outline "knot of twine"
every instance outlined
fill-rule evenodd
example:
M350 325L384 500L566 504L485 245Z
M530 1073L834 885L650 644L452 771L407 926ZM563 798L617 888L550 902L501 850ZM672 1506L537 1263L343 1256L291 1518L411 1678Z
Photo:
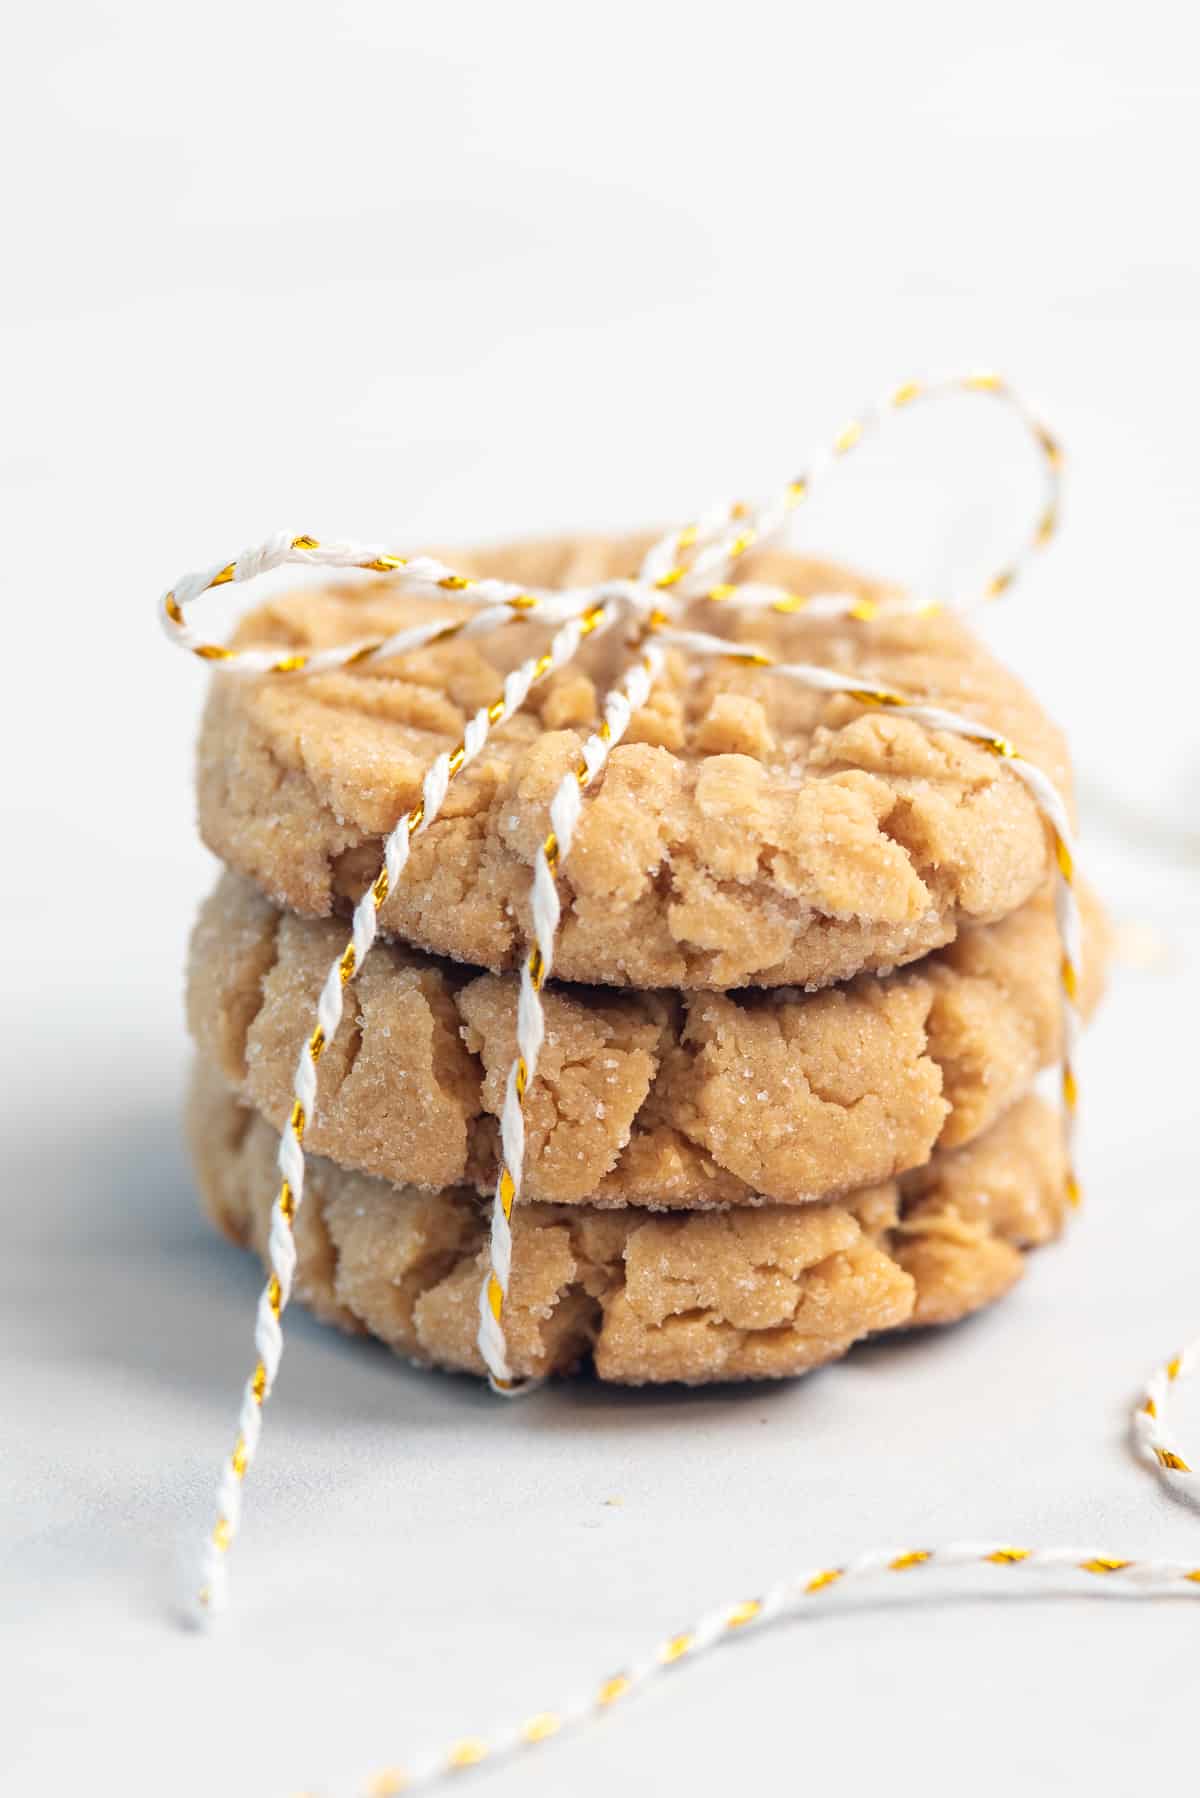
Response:
M873 602L845 592L802 596L763 581L733 581L741 558L779 535L822 478L894 413L951 394L974 393L1000 400L1021 418L1040 454L1045 489L1033 528L1015 557L951 610L964 611L1006 592L1057 529L1063 456L1056 439L1000 376L979 372L903 384L850 422L803 471L762 502L724 504L653 543L635 577L553 589L460 574L432 556L403 556L390 547L278 534L235 558L178 580L159 602L160 619L173 644L243 674L287 678L380 662L453 637L478 637L520 619L552 630L547 647L508 672L494 698L471 716L456 747L437 756L424 775L419 802L389 832L378 872L355 908L348 942L328 971L295 1071L292 1109L279 1141L280 1186L271 1212L268 1278L257 1305L254 1368L244 1388L234 1449L222 1465L215 1521L206 1539L197 1605L204 1616L226 1603L228 1553L238 1529L244 1481L258 1446L264 1408L277 1376L283 1347L282 1316L291 1294L296 1258L294 1225L305 1192L304 1132L317 1104L319 1057L340 1026L345 994L376 939L379 912L405 871L413 839L434 824L450 786L540 684L571 663L586 639L625 627L629 662L601 705L601 721L552 797L549 832L536 853L532 885L533 940L521 967L515 1056L509 1071L501 1117L501 1155L491 1215L488 1270L480 1291L478 1343L493 1391L513 1397L539 1384L514 1376L503 1329L512 1258L511 1213L523 1190L525 1097L536 1076L545 1026L540 992L552 972L561 905L557 880L571 849L586 795L654 685L669 646L695 658L753 665L813 691L848 695L864 707L889 709L927 728L971 739L996 756L1032 793L1050 833L1056 869L1056 915L1061 941L1063 1119L1070 1143L1078 1096L1074 1065L1082 940L1071 823L1064 800L1050 779L989 723L907 698L905 694L693 628L683 618L708 605L786 616L872 618L885 613L936 611L928 601L902 595ZM231 646L201 636L187 619L190 606L215 587L248 583L282 566L364 570L390 577L410 596L454 600L466 615L439 617L391 633L312 652ZM532 1744L606 1707L649 1675L853 1572L975 1560L1110 1573L1131 1570L1155 1589L1183 1578L1200 1584L1200 1570L1116 1559L1079 1550L959 1546L898 1552L781 1585L768 1600L740 1601L664 1644L654 1656L556 1713L547 1713L488 1742L473 1739L376 1789L399 1792L492 1754ZM1200 1341L1153 1373L1136 1411L1135 1438L1145 1457L1173 1479L1192 1473L1164 1436L1167 1394L1174 1381L1200 1364ZM1068 1197L1078 1201L1078 1180L1068 1171Z

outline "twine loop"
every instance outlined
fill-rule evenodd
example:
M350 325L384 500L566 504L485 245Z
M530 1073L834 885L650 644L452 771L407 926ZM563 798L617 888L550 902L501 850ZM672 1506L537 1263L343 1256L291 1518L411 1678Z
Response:
M783 616L846 617L864 623L884 612L929 612L929 601L904 594L873 602L851 593L800 595L767 581L736 580L743 558L778 536L833 468L895 413L952 394L977 393L1000 400L1022 420L1040 455L1045 488L1033 527L1013 559L996 570L980 591L953 602L959 611L1005 593L1057 527L1062 458L1058 443L1010 386L993 373L970 373L925 383L907 382L850 422L806 468L760 502L722 504L653 543L633 577L554 589L461 574L432 555L406 556L387 544L334 541L278 533L230 560L178 580L159 602L160 622L175 646L240 674L286 678L387 661L433 643L483 636L519 619L551 630L550 642L506 674L496 696L468 721L457 747L436 757L424 776L420 800L388 835L377 875L354 909L349 941L329 970L295 1071L292 1111L279 1139L280 1188L271 1215L268 1279L259 1301L255 1333L257 1361L244 1390L234 1448L222 1470L215 1523L207 1540L199 1598L202 1611L218 1609L225 1597L227 1556L239 1522L241 1488L260 1439L262 1411L276 1378L283 1347L282 1321L295 1273L294 1219L305 1194L304 1132L317 1103L319 1058L341 1022L345 994L376 939L379 912L405 871L413 840L435 823L451 785L543 681L570 664L588 638L624 627L630 654L625 670L601 704L601 721L552 797L549 832L535 856L532 884L533 939L521 968L515 1056L509 1072L500 1121L501 1154L491 1218L488 1272L480 1290L478 1344L493 1391L511 1397L538 1383L518 1378L510 1363L503 1322L512 1262L511 1212L521 1196L525 1146L524 1099L536 1076L545 1027L540 992L552 972L561 907L557 881L572 846L585 798L659 676L668 647L690 658L750 664L818 692L847 694L864 707L886 707L928 728L968 737L995 755L1033 793L1051 835L1057 872L1056 910L1062 939L1063 1095L1068 1127L1076 1107L1074 1057L1081 938L1071 826L1064 800L1047 776L986 722L908 699L901 693L695 628L694 610L721 607ZM453 609L390 633L314 651L232 646L198 633L187 614L204 593L226 585L245 585L283 567L361 570L392 578L407 595L454 602Z
M891 413L951 393L976 392L1002 399L1024 421L1041 454L1046 487L1035 525L1019 554L955 610L1003 594L1057 527L1062 457L1057 442L999 376L972 373L929 383L908 382L847 425L807 470L761 503L724 505L654 543L634 577L554 590L459 574L433 557L401 555L389 547L277 534L234 559L180 579L160 600L160 621L177 647L245 674L287 677L381 661L454 636L475 637L524 617L553 631L548 646L507 673L496 696L469 718L458 746L437 756L425 774L419 801L388 835L376 877L355 907L347 945L328 971L296 1069L291 1112L279 1143L280 1188L271 1213L267 1279L255 1316L256 1364L245 1386L234 1447L221 1468L215 1521L207 1537L197 1604L206 1618L226 1599L228 1553L239 1526L245 1476L258 1448L264 1407L279 1369L283 1346L282 1314L291 1294L296 1262L295 1217L304 1195L304 1133L318 1101L318 1060L340 1024L346 995L376 937L379 911L405 871L412 841L434 823L451 785L542 682L571 662L587 638L622 626L627 631L630 661L601 705L601 720L551 799L548 833L535 857L532 887L533 939L521 969L516 1040L501 1117L501 1161L492 1210L488 1271L480 1292L478 1343L493 1390L511 1397L538 1384L514 1376L503 1327L512 1261L511 1212L520 1197L524 1160L524 1100L536 1074L545 1029L540 992L552 970L561 906L557 880L572 845L588 792L654 685L669 646L692 658L747 662L816 691L849 693L859 704L894 709L927 728L968 737L996 756L1033 793L1054 849L1063 1021L1062 1095L1068 1134L1078 1100L1074 1064L1081 940L1071 825L1063 799L1047 776L984 721L969 718L696 628L691 609L707 605L813 617L846 616L865 622L882 612L936 609L907 596L872 603L850 594L797 595L765 582L734 581L742 557L780 532L822 477ZM1126 1558L1087 1548L960 1542L935 1547L898 1547L804 1570L759 1594L720 1606L558 1708L379 1772L361 1789L370 1798L392 1798L535 1746L610 1710L653 1678L854 1583L899 1575L922 1581L940 1569L1034 1570L1070 1584L1081 1576L1104 1590L1200 1596L1200 1565ZM457 601L456 612L389 634L314 652L232 647L198 634L186 614L213 587L250 582L286 566L365 570L394 577L407 593ZM1172 1484L1195 1490L1195 1474L1173 1445L1166 1413L1177 1382L1200 1369L1199 1338L1152 1373L1134 1411L1133 1436L1137 1451ZM1072 1171L1067 1196L1079 1196Z

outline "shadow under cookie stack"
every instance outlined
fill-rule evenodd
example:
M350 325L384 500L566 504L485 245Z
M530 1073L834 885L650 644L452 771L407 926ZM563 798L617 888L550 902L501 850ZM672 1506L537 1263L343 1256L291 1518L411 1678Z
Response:
M791 1376L832 1360L874 1333L954 1321L1002 1296L1021 1275L1026 1252L1057 1234L1067 1207L1062 1120L1032 1089L1062 1048L1053 841L1032 794L986 747L836 695L789 686L763 667L687 659L676 649L586 799L571 856L557 877L562 914L538 1073L525 1096L525 1157L503 1321L509 1364L520 1379L593 1367L600 1379L630 1384ZM456 784L378 913L382 936L347 990L344 1022L321 1054L304 1201L295 1218L296 1296L326 1322L374 1335L416 1362L484 1373L476 1340L506 1083L517 1043L518 972L531 937L530 882L552 795L600 719L596 704L622 663L616 632L536 690ZM217 672L200 736L198 785L201 834L226 866L192 936L187 1008L199 1054L189 1109L193 1154L206 1208L227 1235L267 1255L278 1136L292 1109L295 1064L354 903L376 877L385 835L419 799L424 772L537 637L530 623L379 662L282 680ZM738 577L784 585L798 600L793 617L710 607L703 628L988 721L1070 797L1063 740L1019 682L953 617L890 612L877 584L783 552L747 556ZM295 654L393 631L448 609L378 580L293 592L245 617L234 640ZM452 556L453 566L549 588L590 583L637 567L645 542L589 539ZM1084 891L1085 949L1078 1004L1089 1013L1102 985L1103 919ZM805 616L802 598L835 590L861 596L860 616Z

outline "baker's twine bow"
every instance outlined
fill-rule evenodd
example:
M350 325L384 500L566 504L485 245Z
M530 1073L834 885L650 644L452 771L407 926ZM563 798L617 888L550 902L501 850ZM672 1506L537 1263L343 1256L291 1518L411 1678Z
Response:
M249 675L287 678L386 661L436 642L484 635L518 619L554 628L549 646L508 673L492 702L477 709L455 748L437 756L425 775L419 802L389 833L377 875L355 908L347 946L330 968L296 1067L291 1111L279 1145L280 1186L271 1214L268 1248L269 1276L258 1303L255 1336L257 1360L243 1393L235 1445L223 1468L198 1596L203 1614L219 1609L226 1599L228 1553L239 1524L242 1493L282 1354L282 1317L295 1279L295 1216L304 1196L304 1134L316 1103L319 1059L341 1022L345 993L375 941L380 909L404 873L413 840L436 821L451 783L478 757L490 736L523 706L532 690L572 661L585 639L626 625L632 661L602 704L602 720L552 798L549 831L535 858L532 895L533 942L521 968L516 1053L510 1070L501 1115L501 1155L491 1219L488 1274L481 1288L478 1344L493 1390L507 1396L531 1390L536 1382L515 1377L503 1331L512 1257L511 1214L523 1191L525 1095L535 1077L545 1028L540 992L552 969L560 905L556 878L570 852L584 797L655 683L667 645L697 657L761 666L797 684L903 714L926 727L972 738L1001 759L1030 788L1052 831L1058 869L1057 912L1063 945L1063 1089L1068 1122L1076 1111L1075 1054L1081 939L1069 816L1053 782L989 725L811 664L783 661L767 651L684 625L683 612L706 606L733 606L781 615L848 616L865 624L882 610L929 611L930 602L903 596L876 603L850 593L803 596L764 582L735 583L729 578L749 551L777 536L829 469L878 429L885 416L934 398L970 391L1000 399L1022 418L1040 451L1045 490L1034 529L1016 558L998 570L968 604L1003 594L1057 526L1062 455L1057 442L1004 381L994 374L974 373L927 383L907 382L846 426L822 455L763 502L726 504L654 543L635 577L555 590L462 575L432 556L405 556L382 544L324 543L310 536L279 535L230 561L178 580L161 601L161 620L171 640L200 658ZM455 616L436 616L393 633L317 651L232 647L197 634L186 613L202 594L228 584L246 584L283 565L362 570L393 578L409 594L457 601Z
M387 546L321 542L311 537L277 536L234 560L178 581L161 602L161 619L172 641L202 658L253 675L292 676L385 661L437 641L485 634L521 617L554 630L547 648L509 673L492 702L476 711L456 748L437 757L424 778L420 800L389 834L376 878L355 908L349 941L322 985L314 1026L299 1054L291 1114L280 1140L281 1185L271 1213L268 1280L259 1301L255 1337L258 1360L244 1391L234 1449L222 1469L215 1523L206 1542L198 1611L211 1616L227 1597L227 1556L238 1526L242 1491L282 1352L282 1314L290 1296L296 1259L294 1224L304 1191L304 1131L316 1105L318 1060L342 1020L344 994L374 942L381 906L404 873L413 839L436 821L450 785L540 684L569 664L586 638L626 624L632 659L601 707L602 720L551 800L550 831L535 857L532 899L533 941L521 970L517 1042L501 1117L501 1161L492 1213L488 1274L481 1289L478 1343L494 1390L510 1396L538 1384L513 1376L502 1326L511 1266L511 1211L521 1195L524 1155L524 1099L536 1075L544 1028L540 992L551 971L561 907L556 878L569 854L585 796L652 688L668 645L694 655L756 665L813 690L848 694L864 706L891 709L929 728L971 738L993 753L1032 791L1051 832L1057 868L1056 910L1062 945L1064 1115L1069 1136L1077 1104L1074 1062L1081 941L1070 818L1053 783L987 724L749 646L684 626L683 611L705 604L812 617L845 615L865 623L881 612L936 610L904 595L877 603L848 593L802 596L768 583L729 580L742 556L777 535L828 469L872 433L889 413L935 397L973 391L1001 399L1023 419L1041 452L1046 488L1034 530L1017 558L997 571L967 606L1004 593L1057 526L1062 456L1057 442L1006 383L991 373L902 385L844 428L824 454L765 503L726 505L657 541L635 577L558 590L461 575L432 557L404 557ZM1121 1558L1090 1549L960 1543L934 1548L896 1548L806 1570L760 1595L723 1605L557 1708L378 1772L357 1788L360 1798L392 1798L540 1744L610 1710L659 1675L783 1616L800 1612L831 1591L886 1575L980 1566L1058 1574L1068 1589L1079 1574L1114 1592L1200 1594L1200 1564ZM193 602L213 587L246 582L285 565L366 570L395 578L411 595L456 599L458 614L318 652L233 647L198 636L185 615ZM1175 1384L1200 1366L1200 1338L1152 1373L1134 1413L1134 1440L1142 1456L1174 1484L1195 1478L1168 1431L1168 1403ZM1079 1196L1072 1170L1067 1194Z
M960 392L999 398L1024 421L1041 454L1045 488L1034 529L1018 554L955 610L1005 593L1057 527L1062 455L1055 439L1005 382L992 373L970 373L927 383L907 382L846 426L805 471L763 502L725 504L652 545L635 577L553 590L458 573L434 557L401 555L388 545L322 542L310 536L278 535L235 559L177 581L160 602L161 622L175 645L246 675L292 677L386 661L439 641L480 636L519 619L552 629L549 644L509 673L491 702L475 711L455 748L436 757L423 780L420 800L389 833L376 877L355 907L348 944L328 972L296 1069L292 1108L279 1145L280 1187L271 1213L268 1278L256 1310L256 1364L244 1390L233 1451L223 1465L214 1524L207 1539L198 1599L202 1616L218 1610L227 1598L227 1556L238 1527L244 1481L258 1446L264 1407L276 1380L283 1346L281 1321L296 1270L295 1217L304 1195L304 1133L316 1105L319 1060L343 1018L344 996L375 940L380 909L405 872L412 842L436 821L451 784L541 684L572 661L585 639L626 626L631 661L601 706L602 721L550 802L550 830L535 858L532 896L533 942L521 968L517 1042L501 1115L501 1157L492 1212L488 1273L481 1289L478 1343L493 1390L508 1396L531 1390L538 1382L518 1379L510 1365L503 1325L511 1268L511 1213L522 1194L525 1097L536 1075L544 1028L540 991L551 972L561 907L556 878L569 854L586 794L652 688L668 646L698 657L759 666L812 690L847 694L865 707L889 709L929 728L970 738L998 757L1031 791L1050 829L1057 864L1056 911L1062 941L1063 1095L1068 1131L1078 1102L1074 1070L1081 940L1071 825L1062 798L1047 776L985 722L908 699L901 693L691 628L693 609L709 605L809 617L845 616L865 624L882 612L934 610L928 601L903 595L875 602L847 592L804 596L765 582L731 580L746 553L776 537L826 473L897 411ZM412 596L455 600L455 611L389 634L317 651L233 647L198 635L186 615L199 596L219 586L247 583L283 566L362 570L388 576ZM1138 1414L1138 1442L1172 1478L1191 1472L1164 1439L1166 1387L1200 1357L1194 1346L1154 1376ZM647 1665L656 1670L773 1611L765 1604L671 1639L688 1645ZM507 1746L543 1739L649 1677L645 1670L608 1682L609 1697L568 1708L553 1729L526 1726ZM497 1749L462 1744L436 1767L460 1767ZM1010 1563L1062 1565L1059 1551L1011 1550ZM922 1550L907 1566L960 1553ZM1079 1194L1073 1171L1068 1194Z

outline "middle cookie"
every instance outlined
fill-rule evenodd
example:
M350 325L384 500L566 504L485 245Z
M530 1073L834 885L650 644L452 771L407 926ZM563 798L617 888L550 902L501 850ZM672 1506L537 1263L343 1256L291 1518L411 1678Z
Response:
M547 1030L537 1080L526 1099L525 1197L532 1200L691 1209L720 1204L797 1203L892 1178L983 1132L1060 1052L1059 947L1051 901L1043 895L999 923L967 929L949 946L888 977L869 975L812 994L786 988L738 993L625 992L553 985L544 994ZM322 1055L316 1112L305 1145L349 1167L405 1185L489 1189L495 1175L499 1114L514 1049L517 979L510 975L477 974L390 941L379 942L356 979L341 1029ZM298 1048L310 1030L320 986L347 939L344 925L280 913L248 881L227 872L203 907L191 941L187 1009L192 1034L232 1087L278 1127L287 1119ZM1084 1012L1091 1010L1102 986L1104 926L1097 904L1085 893Z

